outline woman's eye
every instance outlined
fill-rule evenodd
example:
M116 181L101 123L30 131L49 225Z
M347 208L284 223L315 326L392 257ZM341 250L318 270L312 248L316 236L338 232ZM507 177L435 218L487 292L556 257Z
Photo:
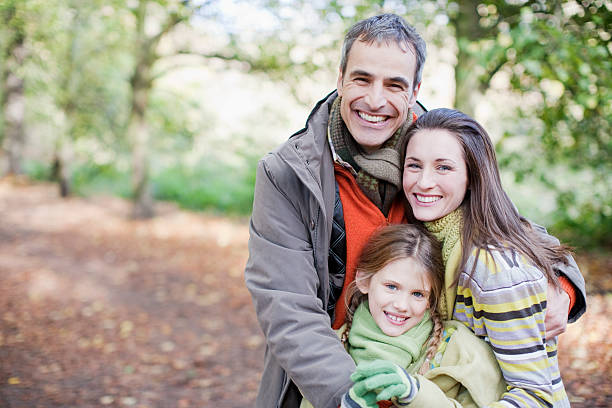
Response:
M408 163L404 166L407 168L412 169L419 169L420 167L421 166L416 163Z
M450 166L446 165L441 165L437 168L441 171L445 171L444 172L452 170L452 168Z

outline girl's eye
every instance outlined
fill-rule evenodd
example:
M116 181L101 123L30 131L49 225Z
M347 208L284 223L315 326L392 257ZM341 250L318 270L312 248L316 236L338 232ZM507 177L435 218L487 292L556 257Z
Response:
M417 291L415 291L414 293L413 291L413 296L417 297L418 298L424 298L425 296L425 294L421 292Z
M392 290L396 290L397 288L397 286L393 284L387 284L384 286L388 289Z

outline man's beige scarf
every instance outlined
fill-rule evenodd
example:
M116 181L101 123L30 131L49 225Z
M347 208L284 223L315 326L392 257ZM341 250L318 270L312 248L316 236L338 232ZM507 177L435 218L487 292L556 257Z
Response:
M352 137L341 116L340 107L341 97L337 97L332 105L328 124L330 137L336 154L343 160L351 165L357 174L356 181L362 191L386 216L398 192L402 187L402 176L404 159L402 155L405 147L407 130L412 122L413 114L411 109L406 116L411 119L406 121L377 151L370 153L365 152Z

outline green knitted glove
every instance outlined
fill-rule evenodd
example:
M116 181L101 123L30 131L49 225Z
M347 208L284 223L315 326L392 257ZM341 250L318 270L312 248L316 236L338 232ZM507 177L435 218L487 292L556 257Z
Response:
M399 366L387 360L375 360L373 361L360 363L357 367L355 371L351 376L351 380L355 383L351 390L355 390L356 395L364 395L370 392L375 392L377 401L389 400L392 399L399 405L407 405L413 400L417 393L419 388L418 381Z
M376 392L366 392L363 394L358 394L355 389L354 385L348 392L344 394L342 400L341 404L341 408L378 408L376 396Z

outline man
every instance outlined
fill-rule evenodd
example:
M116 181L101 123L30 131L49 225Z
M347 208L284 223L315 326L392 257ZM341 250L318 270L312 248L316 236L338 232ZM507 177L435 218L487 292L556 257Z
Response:
M302 394L317 408L336 408L352 384L349 377L356 367L331 327L338 328L344 320L344 297L347 287L354 279L354 264L361 247L374 229L383 224L404 222L401 199L402 150L405 144L405 131L421 110L416 102L425 58L425 43L414 29L399 16L386 14L360 21L351 28L345 37L336 91L319 102L309 116L306 127L261 160L258 166L249 244L250 255L245 271L246 284L251 293L266 342L264 369L256 407L299 407ZM584 291L572 309L575 318L584 311ZM567 295L559 294L558 298L567 306ZM578 286L581 278L578 270L563 271L578 274ZM567 314L559 320L563 329Z

